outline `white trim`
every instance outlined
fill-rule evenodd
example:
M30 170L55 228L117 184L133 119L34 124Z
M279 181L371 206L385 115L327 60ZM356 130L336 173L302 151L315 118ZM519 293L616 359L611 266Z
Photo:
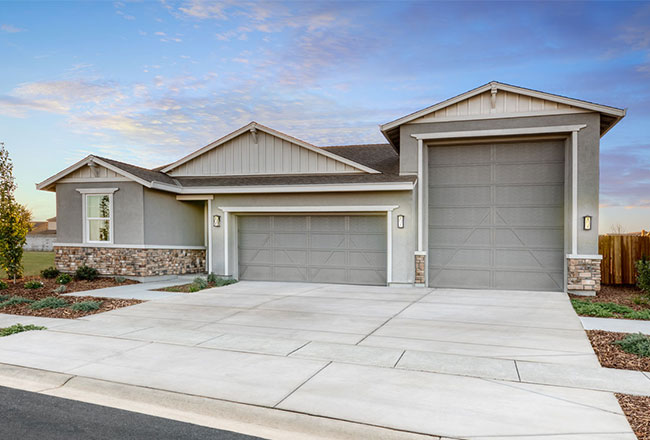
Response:
M302 213L335 212L390 212L399 207L399 205L376 205L362 206L257 206L235 207L228 206L224 207L217 207L225 213L234 212L249 213L247 212L262 213L297 212Z
M206 259L208 266L208 275L212 272L213 267L212 266L212 253L213 233L212 214L213 216L212 204L212 200L207 200L207 204L208 218L207 217L208 245L206 255Z
M201 194L202 195L196 194L198 195L176 195L176 200L183 201L206 201L213 200L215 196L211 195Z
M567 254L566 257L568 259L585 259L602 260L604 256L600 255L585 255L571 254Z
M131 179L124 177L118 177L96 178L91 178L87 177L79 178L65 178L65 177L58 180L57 182L62 183L95 183L102 182L100 183L117 182L131 182Z
M412 134L411 137L420 140L429 140L443 139L466 138L506 136L511 136L531 134L540 134L569 133L578 131L587 126L583 124L581 125L551 126L532 127L508 129L473 130L450 132Z
M191 160L210 150L219 146L253 129L261 131L289 142L300 146L304 148L355 168L362 171L373 174L377 174L381 172L320 148L301 140L264 126L253 121L237 130L199 149L162 169L161 172L166 173Z
M380 125L381 132L385 132L403 124L408 123L414 120L469 98L483 93L490 90L494 87L498 90L529 96L541 99L560 103L592 111L598 112L619 118L625 117L626 110L613 107L596 104L580 100L560 96L496 82L491 82L484 85L441 102L388 123Z
M387 285L392 282L392 250L393 246L392 239L392 210L386 212L387 226L387 243L386 247L387 255L386 280Z
M119 190L119 188L76 188L76 191L82 194L102 194L111 195L115 192Z
M422 139L418 139L418 148L417 155L418 159L417 176L418 199L417 200L418 211L417 224L417 231L418 235L417 240L417 251L424 251L424 178L423 180L424 164L423 143Z
M416 251L415 250L414 255L427 255L427 251Z
M571 136L572 154L572 174L571 178L572 184L572 237L571 254L578 254L578 131L573 131Z
M191 246L169 245L154 245L132 244L118 244L102 242L97 243L54 243L53 247L76 247L93 248L93 247L129 249L129 248L138 249L196 249L198 250L207 248L204 246Z
M419 124L456 121L478 120L487 119L509 119L521 117L538 117L558 115L574 114L593 113L589 110L579 109L559 109L555 110L549 110L529 112L518 112L500 113L482 114L458 116L435 117L430 120L418 120L425 118L427 115L409 122L411 124Z
M223 241L224 245L224 275L229 277L229 216L229 212L224 210L223 211L224 216L222 224L223 224L223 231L224 237Z
M414 182L405 181L407 182L370 183L362 184L321 184L299 185L267 185L233 186L188 187L180 188L179 193L186 194L202 194L206 193L223 194L262 193L281 193L310 192L335 192L388 191L411 190L415 187Z

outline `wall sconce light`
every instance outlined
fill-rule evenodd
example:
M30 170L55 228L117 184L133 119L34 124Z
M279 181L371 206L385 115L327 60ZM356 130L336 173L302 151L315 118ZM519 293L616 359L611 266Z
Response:
M213 215L213 227L220 227L221 223L221 216L219 215Z
M405 225L405 219L404 215L398 215L397 218L397 225L398 229L403 229Z
M583 219L583 229L588 231L591 230L592 226L592 216L584 216Z

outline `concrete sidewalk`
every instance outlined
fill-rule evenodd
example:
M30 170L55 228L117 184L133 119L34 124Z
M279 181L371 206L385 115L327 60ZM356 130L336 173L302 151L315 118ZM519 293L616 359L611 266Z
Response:
M185 293L180 293L160 291L156 290L191 283L196 276L193 275L189 276L180 276L165 280L141 282L141 283L110 287L86 291L82 291L63 294L65 296L86 296L102 298L134 299L147 301L168 298L185 295Z
M149 302L53 326L51 330L24 333L0 339L0 362L96 379L336 419L411 433L457 438L512 438L631 439L635 438L612 392L650 394L650 378L642 373L601 368L565 293L547 292L463 291L286 283L244 283Z
M625 319L607 318L579 317L585 330L601 330L613 332L632 333L642 333L650 336L650 321L634 320Z

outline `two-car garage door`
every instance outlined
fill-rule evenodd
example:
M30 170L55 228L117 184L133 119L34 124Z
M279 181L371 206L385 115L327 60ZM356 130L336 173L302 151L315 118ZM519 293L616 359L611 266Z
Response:
M460 146L435 146L429 148L429 286L436 287L520 289L533 290L563 290L564 270L564 145L562 141L466 145Z
M238 246L239 278L243 280L299 281L333 283L385 285L387 257L386 250L386 215L251 215L238 217Z

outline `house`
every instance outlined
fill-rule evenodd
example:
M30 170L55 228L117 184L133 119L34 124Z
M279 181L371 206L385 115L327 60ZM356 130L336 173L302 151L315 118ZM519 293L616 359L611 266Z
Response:
M56 216L45 221L36 221L32 222L32 228L26 237L26 242L23 248L26 251L52 251L54 242L56 241Z
M166 166L150 170L93 154L36 185L41 190L56 192L58 227L55 263L60 270L69 271L84 263L95 267L105 274L140 276L209 272L244 280L272 280L387 285L425 285L434 287L545 290L599 290L601 257L598 253L599 139L626 115L624 110L496 82L492 82L379 127L387 144L318 147L260 124L253 122Z

